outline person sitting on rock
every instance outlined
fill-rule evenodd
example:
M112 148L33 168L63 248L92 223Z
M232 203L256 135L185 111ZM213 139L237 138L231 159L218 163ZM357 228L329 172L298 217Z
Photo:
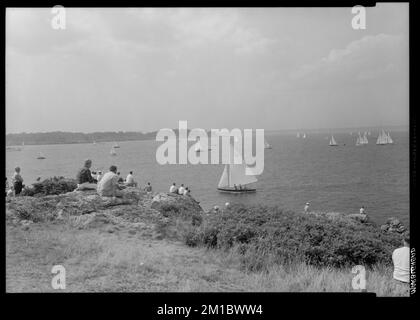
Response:
M186 187L183 194L185 196L190 196L190 191L189 187Z
M136 187L137 185L138 184L134 181L133 172L134 171L130 171L126 178L125 185L127 186Z
M176 193L177 195L178 191L178 188L176 187L176 183L174 182L171 186L169 190L170 193Z
M90 169L92 165L92 161L90 159L86 159L88 160L85 160L84 167L80 169L77 175L77 178L78 186L76 190L87 190L91 189L92 190L96 189L96 179L93 178Z
M178 190L178 194L183 195L185 190L184 184L181 184L181 185Z
M307 213L309 212L309 202L307 202L304 207L304 212Z
M409 233L405 233L403 240L403 247L394 250L392 257L394 268L393 277L396 282L400 284L409 284L410 270L410 240Z
M152 191L152 187L150 182L149 181L145 187L144 186L144 191L148 193L151 193Z
M365 210L364 206L362 206L359 211L360 214L365 214Z
M102 179L103 175L102 171L99 170L97 175L96 178L97 182L98 182Z
M120 172L117 173L118 177L118 183L124 183L124 179L120 176Z
M122 197L123 195L122 191L120 189L118 182L117 168L114 164L109 168L109 172L105 173L101 180L100 181L97 186L97 191L100 196L109 197Z

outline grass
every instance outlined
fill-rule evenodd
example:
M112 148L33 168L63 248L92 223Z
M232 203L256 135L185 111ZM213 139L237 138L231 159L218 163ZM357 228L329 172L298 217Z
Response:
M245 291L318 292L352 292L351 282L354 276L349 268L314 267L301 262L284 265L273 264L262 271L252 272L244 268L241 255L234 246L228 250L214 250L201 247L189 247L178 241L165 239L156 240L147 235L140 233L133 234L123 229L116 229L110 234L106 228L84 229L76 229L65 223L52 222L32 223L28 230L8 224L6 228L6 292L53 292L51 285L52 274L51 269L53 265L60 264L66 268L66 292L109 292L170 291L174 292L203 291L229 291L240 292ZM408 296L408 292L405 292L392 281L392 268L388 266L374 266L367 274L367 290L381 296Z

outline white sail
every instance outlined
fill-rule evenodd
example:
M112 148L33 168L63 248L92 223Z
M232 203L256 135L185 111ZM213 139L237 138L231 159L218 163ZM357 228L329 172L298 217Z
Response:
M389 144L393 144L393 141L391 137L389 131L387 134L387 139Z
M257 182L257 178L252 175L246 175L246 170L247 166L243 161L242 156L234 147L231 143L230 147L229 164L226 164L223 173L219 182L218 187L221 188L232 187L241 185L244 186L252 183ZM234 164L234 158L243 162L240 164Z
M362 138L360 134L360 133L359 131L358 136L356 142L356 146L358 146L362 144Z
M334 138L332 135L329 143L330 146L336 146L337 144L337 143Z
M389 143L388 140L388 138L384 130L382 130L380 134L378 136L376 144L380 145L384 145Z
M304 133L302 138L306 138L306 134Z

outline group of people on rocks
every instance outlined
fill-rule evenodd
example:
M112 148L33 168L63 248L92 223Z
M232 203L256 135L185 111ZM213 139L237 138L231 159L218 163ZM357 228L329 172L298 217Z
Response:
M191 192L190 188L188 187L184 187L184 184L181 184L181 186L179 188L177 187L175 182L170 186L169 191L171 193L177 194L179 195L190 196Z
M133 171L130 171L125 180L120 176L120 172L117 171L117 167L115 165L111 165L108 172L104 174L99 170L95 178L94 174L96 173L92 173L90 169L92 165L92 161L90 159L86 159L84 164L84 168L80 169L77 175L77 179L78 185L77 190L87 190L96 189L99 195L109 197L122 197L123 195L122 190L128 187L137 187L138 183L134 180ZM144 188L144 191L151 193L152 191L152 187L149 181Z

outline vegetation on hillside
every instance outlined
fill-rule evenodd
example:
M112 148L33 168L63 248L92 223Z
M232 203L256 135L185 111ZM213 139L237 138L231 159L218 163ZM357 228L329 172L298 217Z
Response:
M38 182L24 188L21 194L23 196L37 196L56 195L65 193L73 191L77 188L77 184L76 180L72 179L68 179L63 177L52 177L41 181L43 182Z
M200 226L191 226L184 235L185 243L190 246L203 246L225 250L234 249L241 253L243 266L250 270L266 270L274 264L278 265L294 263L300 261L314 266L342 268L362 265L369 267L379 264L392 265L391 255L393 250L401 245L401 240L400 236L383 232L377 226L350 221L337 220L285 211L276 207L233 205L219 214L208 215Z

